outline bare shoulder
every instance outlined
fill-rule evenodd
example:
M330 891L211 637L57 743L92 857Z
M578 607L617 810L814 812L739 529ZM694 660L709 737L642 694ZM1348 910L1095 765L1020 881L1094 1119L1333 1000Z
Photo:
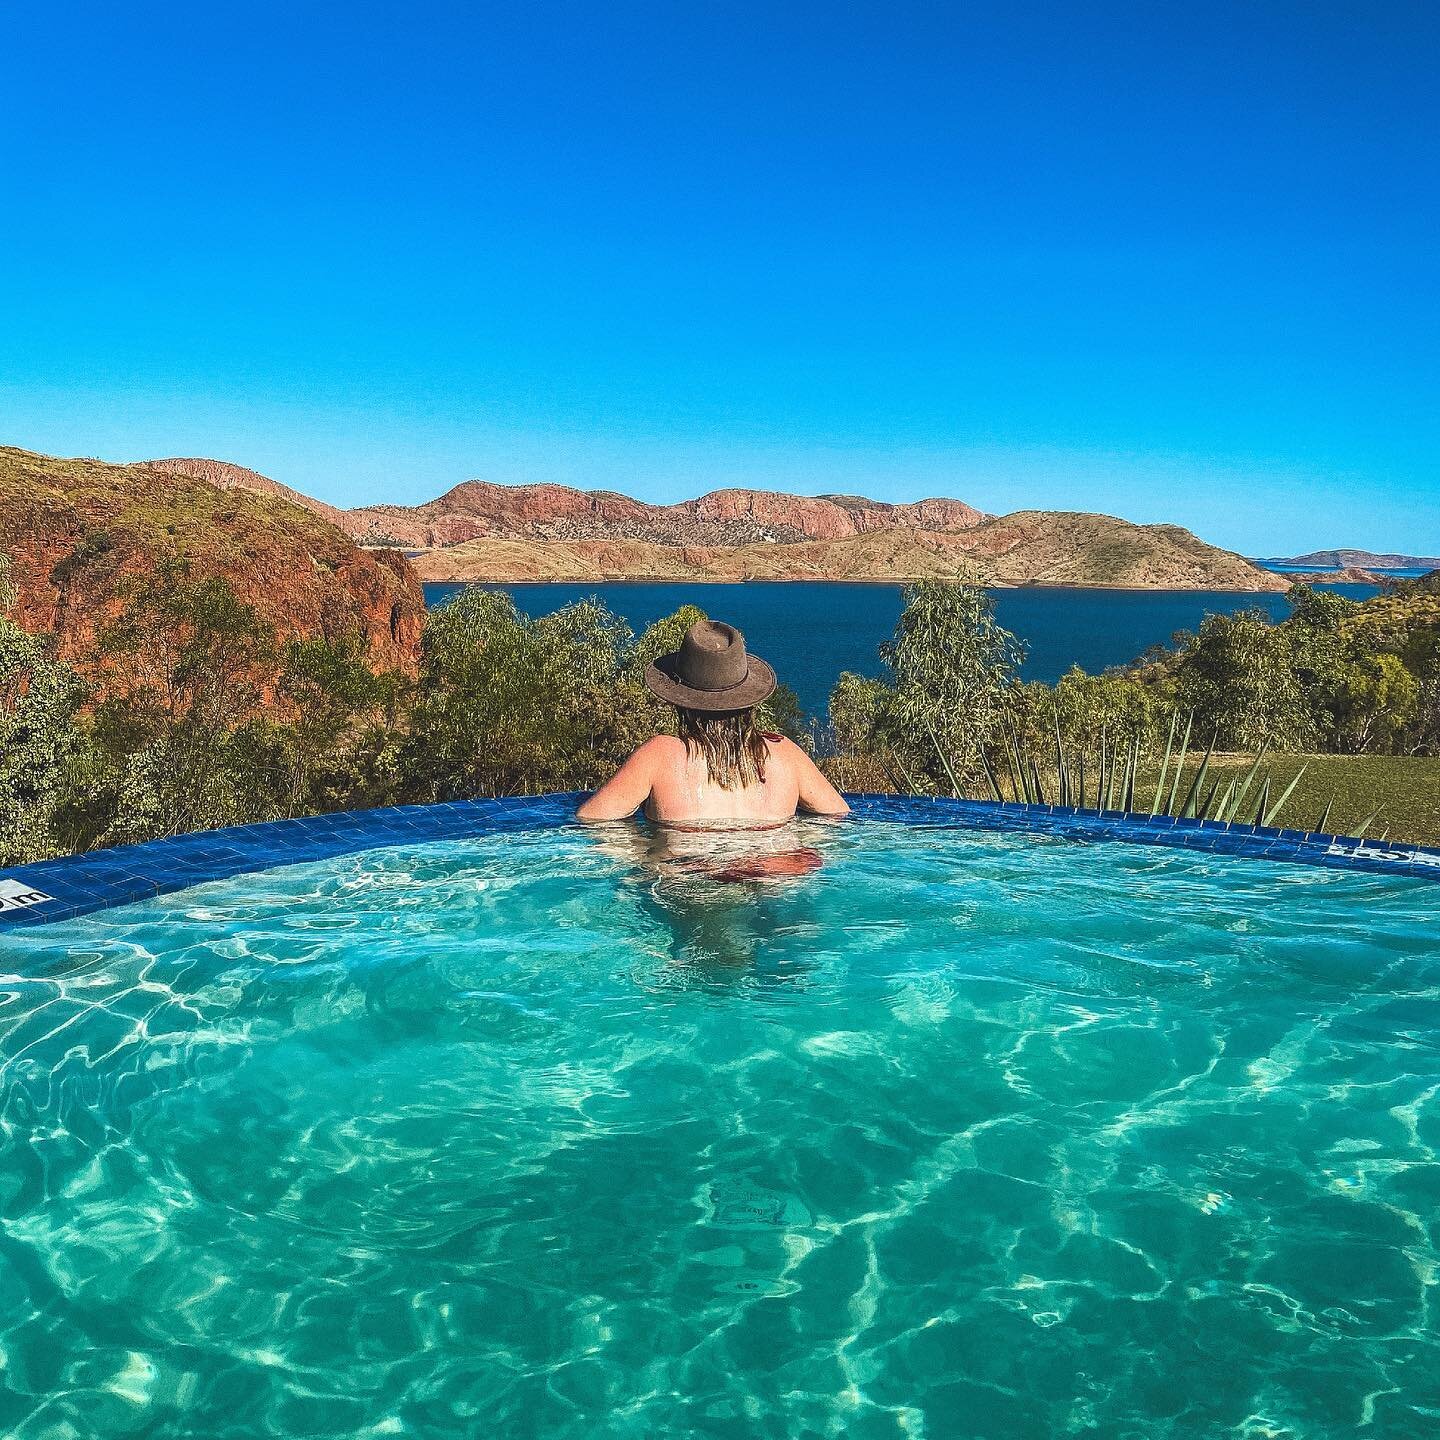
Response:
M644 804L664 769L673 763L667 745L679 744L671 737L659 736L645 742L630 755L611 778L577 808L577 818L583 821L600 821L624 818L631 815Z
M828 815L843 815L848 813L849 806L805 749L789 739L766 737L771 740L772 752L790 771L797 785L800 808L810 813Z
M772 753L787 763L798 768L813 768L814 763L807 751L793 740L781 735L767 734L766 738L770 746Z

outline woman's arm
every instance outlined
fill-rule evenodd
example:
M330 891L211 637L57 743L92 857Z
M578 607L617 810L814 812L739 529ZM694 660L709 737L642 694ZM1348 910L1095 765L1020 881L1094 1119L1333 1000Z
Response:
M805 751L791 742L790 746L796 767L798 782L798 800L800 808L811 813L826 815L844 815L849 813L849 805L823 774Z
M583 822L607 821L631 817L646 801L650 795L656 757L657 743L662 737L656 737L638 748L624 763L616 774L579 806L576 817Z

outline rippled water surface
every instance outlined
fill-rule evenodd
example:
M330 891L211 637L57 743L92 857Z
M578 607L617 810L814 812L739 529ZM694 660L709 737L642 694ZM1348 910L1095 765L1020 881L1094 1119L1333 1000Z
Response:
M813 846L824 866L786 883L724 884L705 877L706 854L660 854L627 836L570 830L388 850L200 887L176 897L0 939L0 1432L21 1437L457 1436L1416 1437L1440 1433L1440 952L1440 888L1416 881L1051 839L857 822L768 837L767 847Z

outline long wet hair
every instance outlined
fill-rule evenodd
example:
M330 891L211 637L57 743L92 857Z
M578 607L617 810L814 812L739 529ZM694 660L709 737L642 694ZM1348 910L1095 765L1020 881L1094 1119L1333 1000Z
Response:
M725 790L741 789L764 781L768 749L765 738L756 725L754 708L723 712L696 711L677 706L678 732L688 755L704 755L710 780Z

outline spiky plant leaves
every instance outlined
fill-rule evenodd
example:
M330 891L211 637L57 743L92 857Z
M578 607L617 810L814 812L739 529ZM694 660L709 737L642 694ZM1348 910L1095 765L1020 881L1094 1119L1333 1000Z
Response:
M1267 772L1264 778L1252 824L1260 825L1268 806L1271 787L1270 777Z
M1202 802L1196 807L1196 817L1203 820L1211 817L1211 808L1216 799L1220 784L1219 777L1212 783Z
M949 758L935 735L934 731L927 726L927 731L951 786L951 798L958 798L960 788Z
M1195 818L1197 813L1197 802L1208 773L1215 746L1215 736L1212 741L1203 758L1193 781L1186 793L1181 812L1181 818Z
M979 750L979 756L990 791L993 800L999 803L1004 803L1004 797L985 747L981 746Z
M1193 722L1193 709L1187 716L1186 724L1180 752L1175 769L1165 814L1174 816L1180 782L1189 748L1189 744Z
M1261 765L1267 753L1267 747L1262 745L1256 754L1255 758L1234 801L1234 811L1238 813L1246 798L1260 770Z
M892 766L900 774L906 793L913 795L917 795L921 793L916 787L914 779L904 767L894 749L888 749L886 753Z
M1170 762L1173 746L1178 725L1179 713L1178 709L1173 711L1165 750L1160 770L1150 813L1154 815L1159 813L1167 772Z
M1031 803L1042 805L1048 803L1046 799L1043 785L1038 767L1032 757L1029 767L1034 797Z
M1232 777L1220 799L1212 818L1221 823L1228 821L1233 811L1238 783L1236 779Z
M1292 779L1276 803L1264 812L1264 817L1259 823L1268 827L1280 813L1308 768L1308 761L1300 769Z

